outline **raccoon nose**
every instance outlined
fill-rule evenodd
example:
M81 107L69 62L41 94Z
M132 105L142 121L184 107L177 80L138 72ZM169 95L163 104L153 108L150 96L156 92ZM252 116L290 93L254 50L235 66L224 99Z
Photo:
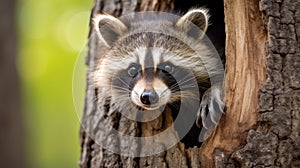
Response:
M142 94L140 98L141 102L146 105L149 105L154 104L158 102L159 98L156 92L154 91L156 90L145 90Z

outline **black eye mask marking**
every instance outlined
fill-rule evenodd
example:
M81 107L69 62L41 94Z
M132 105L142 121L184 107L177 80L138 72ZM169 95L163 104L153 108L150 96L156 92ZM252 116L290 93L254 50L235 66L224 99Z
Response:
M182 89L179 87L183 87L185 85L190 83L190 80L192 78L193 78L193 74L188 70L184 68L177 66L176 66L169 62L164 62L166 63L162 63L158 66L158 70L157 70L159 78L161 78L166 85L170 88L172 92L179 91ZM191 80L191 81L195 81L193 80Z
M137 82L139 80L142 78L141 70L141 66L137 64L131 64L126 70L122 70L115 74L112 80L112 85L117 87L114 88L117 89L122 90L123 87L123 91L132 91L132 90L134 86Z
M158 65L156 71L154 71L154 67L149 67L147 68L142 72L141 66L137 64L132 64L126 69L122 70L115 74L115 78L113 76L112 85L117 87L114 88L119 90L125 92L127 91L130 96L131 92L136 84L139 80L146 80L147 83L151 83L155 77L163 81L162 82L166 84L169 89L174 93L182 90L186 90L192 88L189 86L197 86L197 85L193 76L193 73L189 70L179 66L176 66L169 62L163 62Z

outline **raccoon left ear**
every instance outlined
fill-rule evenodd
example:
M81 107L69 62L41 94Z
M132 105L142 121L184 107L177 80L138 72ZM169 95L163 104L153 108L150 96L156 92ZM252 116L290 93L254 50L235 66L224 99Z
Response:
M127 31L127 28L125 24L120 20L110 15L102 14L100 14L93 18L94 23L94 27L99 38L101 42L102 42L108 47L109 47L121 36Z
M205 34L206 30L207 30L209 17L208 11L209 10L200 8L201 9L193 9L189 11L184 15L177 21L176 26L180 27L181 29L187 33L187 35L191 36L197 39L202 39ZM201 30L202 31L197 30L197 28Z

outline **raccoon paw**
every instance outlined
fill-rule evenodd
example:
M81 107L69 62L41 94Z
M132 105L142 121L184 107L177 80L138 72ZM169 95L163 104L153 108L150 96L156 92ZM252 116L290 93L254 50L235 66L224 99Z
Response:
M222 99L223 95L222 88L223 87L213 86L210 88L203 94L199 109L197 115L196 123L199 128L203 126L203 127L207 129L211 129L215 127L219 121L222 115L224 108L224 103Z

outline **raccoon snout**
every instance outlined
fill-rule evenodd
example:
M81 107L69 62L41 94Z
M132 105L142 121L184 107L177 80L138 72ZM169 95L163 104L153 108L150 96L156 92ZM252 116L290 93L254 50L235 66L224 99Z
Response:
M159 97L155 90L151 89L153 90L146 90L141 94L140 99L143 104L148 105L156 104L158 102L159 98Z

